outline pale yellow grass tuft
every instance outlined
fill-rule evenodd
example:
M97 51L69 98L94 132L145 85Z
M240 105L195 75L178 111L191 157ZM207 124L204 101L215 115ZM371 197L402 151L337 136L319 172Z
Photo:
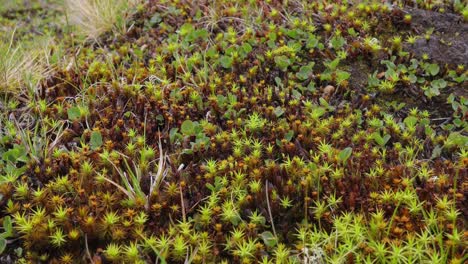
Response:
M141 2L140 0L65 0L66 7L70 23L77 26L78 33L83 35L88 39L97 40L97 38L106 32L113 31L119 33L124 33L126 30L126 22L131 16L131 9Z
M0 93L7 93L20 94L26 91L27 86L35 85L37 81L45 76L48 71L46 65L46 47L47 43L41 41L34 43L34 47L20 43L13 44L14 40L14 33L13 33L9 42L7 43L0 41Z

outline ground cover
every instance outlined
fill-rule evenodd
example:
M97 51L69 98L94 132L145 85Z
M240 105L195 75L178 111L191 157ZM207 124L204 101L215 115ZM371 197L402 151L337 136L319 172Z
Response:
M132 1L82 0L78 1L38 1L12 2L0 9L0 88L0 220L0 262L12 263L464 263L467 258L467 169L468 159L467 112L468 6L460 1L314 1Z

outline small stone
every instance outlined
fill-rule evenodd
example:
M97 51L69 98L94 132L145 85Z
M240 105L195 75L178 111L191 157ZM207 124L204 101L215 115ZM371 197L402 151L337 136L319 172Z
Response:
M335 87L331 85L327 85L323 90L323 97L327 97L327 98L331 95L332 95L335 90Z

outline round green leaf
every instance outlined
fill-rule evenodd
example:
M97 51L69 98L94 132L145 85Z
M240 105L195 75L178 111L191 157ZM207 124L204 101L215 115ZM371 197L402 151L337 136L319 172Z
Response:
M81 111L80 111L79 107L72 107L67 110L68 118L69 119L72 121L79 119L81 115Z
M219 61L222 67L227 69L231 68L233 63L233 59L229 56L223 56L221 57L220 57Z
M427 67L427 71L433 76L437 75L439 73L440 67L436 64L429 64Z
M97 131L93 131L91 134L90 141L90 146L92 150L94 150L102 146L103 142L101 133Z
M194 123L190 120L186 120L182 123L181 128L181 132L185 135L193 135L195 131L195 127Z
M266 246L270 247L274 247L277 243L277 239L270 231L266 231L262 233L261 232L260 236L265 244Z
M5 238L1 237L0 238L0 254L3 253L6 248L7 242Z
M348 160L352 153L353 149L350 147L348 147L346 148L341 151L340 152L338 156L340 161L342 162L346 162L344 161Z

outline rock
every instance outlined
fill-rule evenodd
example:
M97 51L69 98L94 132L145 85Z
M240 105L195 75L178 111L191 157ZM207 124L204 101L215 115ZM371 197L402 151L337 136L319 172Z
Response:
M323 90L323 94L322 97L327 98L328 98L334 93L335 89L335 87L331 85L327 85Z

